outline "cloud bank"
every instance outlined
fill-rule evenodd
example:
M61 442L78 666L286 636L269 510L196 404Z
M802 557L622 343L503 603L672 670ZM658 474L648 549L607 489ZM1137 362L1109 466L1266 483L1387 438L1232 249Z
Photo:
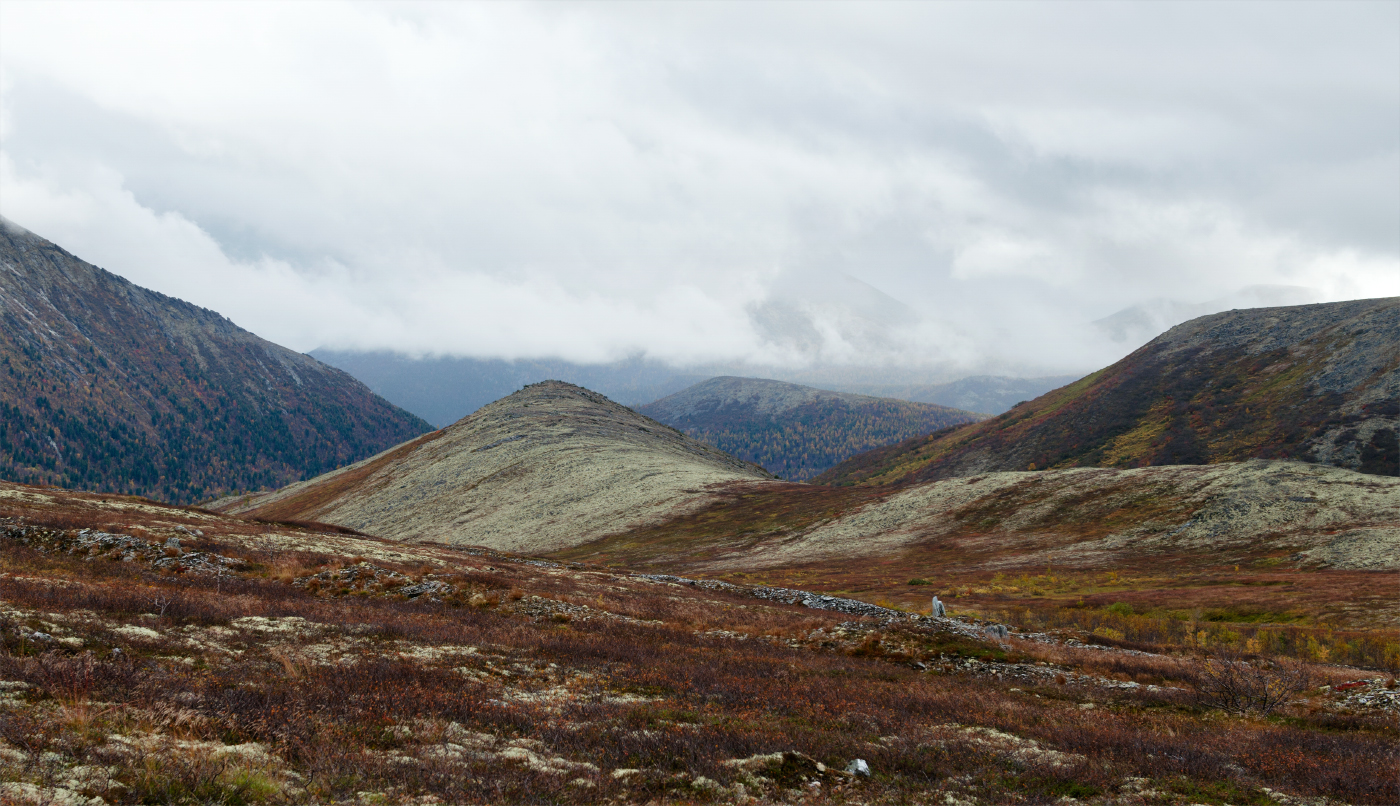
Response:
M416 354L605 361L636 354L683 365L719 361L1028 368L1056 372L1096 368L1125 351L1089 323L1149 299L1202 303L1254 285L1304 286L1326 300L1400 294L1400 4L407 4L81 4L5 2L0 37L0 214L133 281L220 311L244 327L293 348L390 349Z

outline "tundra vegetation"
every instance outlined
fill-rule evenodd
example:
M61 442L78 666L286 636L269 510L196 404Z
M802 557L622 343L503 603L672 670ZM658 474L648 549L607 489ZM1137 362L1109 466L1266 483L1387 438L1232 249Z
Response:
M949 591L949 580L924 573L898 580L907 602L872 590L889 608L861 617L764 598L766 589L644 576L596 565L553 562L457 547L384 541L322 524L259 521L123 498L4 484L0 494L0 798L16 801L83 803L1252 803L1397 803L1396 631L1298 617L1278 626L1251 610L1197 607L1183 619L1133 592L1135 581L1163 572L1145 567L1101 574L1028 573L981 579L988 593ZM935 620L911 611L933 591L950 601L953 619ZM1287 578L1293 571L1277 567L1239 579ZM989 619L1011 626L1010 636L994 638ZM1075 608L1031 603L1082 597ZM1378 585L1395 583L1394 572L1372 572ZM846 773L859 758L871 775Z

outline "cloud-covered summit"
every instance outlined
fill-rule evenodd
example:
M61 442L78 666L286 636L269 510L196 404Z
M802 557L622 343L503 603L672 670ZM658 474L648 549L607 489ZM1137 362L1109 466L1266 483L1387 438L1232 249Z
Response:
M598 361L636 355L682 364L703 362L1012 365L1064 372L1101 366L1123 351L1089 322L1153 298L1195 305L1256 285L1308 286L1325 300L1400 294L1400 6L1393 4L372 4L6 4L0 46L0 213L131 280L218 310L263 336L291 346ZM841 277L895 301L913 316L860 315L864 291L844 294Z

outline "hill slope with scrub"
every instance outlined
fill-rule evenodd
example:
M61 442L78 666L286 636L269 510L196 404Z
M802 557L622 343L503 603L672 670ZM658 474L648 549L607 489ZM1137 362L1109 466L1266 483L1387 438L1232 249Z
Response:
M1117 363L987 421L921 437L855 456L813 480L833 484L884 484L966 476L984 472L1076 467L1130 467L1211 463L1259 458L1288 459L1327 464L1376 475L1400 476L1400 297L1275 308L1239 310L1202 317L1175 327Z
M214 312L137 286L78 257L6 220L0 219L0 464L0 478L83 489L140 494L177 502L201 500L231 491L277 487L363 458L429 430L425 422L383 400L346 373L257 337Z
M854 454L950 426L982 420L984 416L943 406L824 390L767 379L720 377L701 382L682 391L637 408L639 412L735 456L760 465L782 478L798 481L807 480Z

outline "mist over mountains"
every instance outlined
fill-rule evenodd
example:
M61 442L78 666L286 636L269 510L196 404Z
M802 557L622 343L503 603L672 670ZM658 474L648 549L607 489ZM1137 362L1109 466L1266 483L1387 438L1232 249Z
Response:
M415 357L403 353L319 348L309 354L354 376L382 396L441 428L530 383L556 378L594 389L627 406L644 405L713 377L732 376L771 379L834 391L906 400L995 415L1084 376L1093 366L1074 374L1056 374L1031 366L1010 367L993 362L973 365L995 370L977 372L955 362L912 363L907 354L914 329L927 322L917 311L872 286L846 275L836 275L824 283L783 293L749 310L750 320L768 342L803 360L793 366L739 361L677 364L640 356L611 362L586 363L561 359L514 359L444 356ZM1118 355L1189 319L1231 309L1293 305L1316 301L1317 291L1299 286L1252 286L1206 302L1152 299L1084 325L1105 344L1117 345ZM882 356L882 361L860 362L852 356Z
M1173 299L1157 298L1128 307L1092 323L1104 334L1116 342L1134 345L1145 343L1174 326L1198 317L1233 309L1240 309L1300 305L1321 301L1319 292L1315 289L1299 286L1277 285L1256 285L1243 288L1225 296L1199 303L1191 303Z
M763 378L828 390L939 405L984 414L997 414L1081 377L1072 375L1024 378L984 375L947 380L954 373L923 368L836 366L797 369L739 364L713 364L679 367L640 358L600 364L584 364L562 360L513 360L460 357L415 357L388 352L362 352L315 349L309 354L356 377L382 397L442 428L482 407L529 384L555 379L594 389L623 404L636 408L714 377L733 376Z
M484 802L562 793L561 802L654 802L657 797L793 800L773 779L794 762L824 779L812 792L866 795L912 768L890 802L928 790L927 753L901 762L888 753L942 730L977 731L968 758L987 758L986 736L1014 738L995 770L994 803L1034 741L1015 738L1005 715L1050 704L1014 729L1025 733L1094 711L1139 709L1127 723L1172 715L1135 736L1112 724L1111 770L1134 746L1153 749L1131 773L1157 771L1163 741L1201 714L1190 752L1229 721L1183 698L1220 660L1194 660L1202 641L1328 662L1336 681L1400 663L1393 649L1394 576L1400 556L1400 411L1400 298L1227 312L1183 323L1116 364L994 416L752 378L712 377L636 410L561 380L531 384L435 432L343 372L253 336L215 313L133 285L8 224L0 242L0 415L0 543L7 614L0 655L12 680L0 708L12 723L57 725L26 748L66 776L103 765L102 793L156 802L205 783L153 778L145 759L208 747L208 769L227 770L231 734L279 776L258 785L300 803L315 776L345 781L336 797L432 792ZM890 703L894 691L946 699L894 705L876 732L862 722L833 762L831 738L854 703ZM36 802L75 802L96 785L45 774L0 787ZM1315 729L1268 722L1267 747L1327 748L1337 722L1327 713ZM641 394L688 380L640 363L598 376ZM186 692L194 733L148 720L174 689ZM286 480L187 510L115 494L112 489L187 499ZM1174 679L1121 680L1125 659L1168 658ZM866 445L932 431L846 460L811 483L780 480L745 457L799 479ZM1098 716L1054 737L1056 759L1082 753ZM1380 802L1373 763L1356 766L1348 802ZM1025 380L986 378L947 385L990 395L1025 391ZM880 777L829 774L857 752L875 759ZM712 777L752 761L770 775L717 784ZM638 727L688 743L638 751ZM76 689L93 716L81 737L69 719ZM12 477L104 490L101 496L12 482ZM361 741L331 769L310 748L341 748ZM521 366L495 365L491 383L516 383ZM836 685L841 697L819 711L798 712ZM31 768L29 753L6 746L8 769ZM821 740L807 745L793 715L820 726ZM1121 699L1076 704L1093 687ZM1380 737L1365 760L1383 759L1393 743ZM132 754L131 724L152 756ZM771 718L771 735L756 740L755 720ZM231 785L218 799L244 802Z
M556 804L560 806L1253 805L1400 804L1400 104L1400 0L1299 0L1287 3L905 2L587 3L0 1L0 806Z

